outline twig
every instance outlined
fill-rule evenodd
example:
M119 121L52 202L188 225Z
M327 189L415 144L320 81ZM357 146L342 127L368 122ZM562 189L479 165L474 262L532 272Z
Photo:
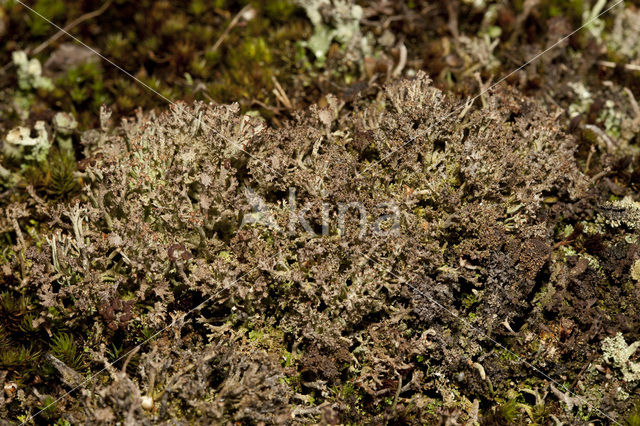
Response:
M591 145L589 153L587 157L584 174L587 174L589 170L590 166L590 163L594 154L596 150L594 145Z
M33 186L32 185L28 185L26 189L29 194L37 204L44 206L46 206L46 204L44 200L37 195Z
M459 37L459 25L458 18L459 4L456 2L447 2L447 7L448 19L447 26L454 39L457 46Z
M584 125L585 129L589 130L598 136L606 145L608 151L613 153L617 147L613 140L602 130L597 126L590 124Z
M126 370L128 365L135 354L139 351L140 347L140 345L139 345L129 352L122 366L121 371L124 374L126 374Z
M272 81L275 87L272 92L281 103L289 110L293 109L293 106L288 96L282 87L274 76L272 76Z
M246 13L253 9L252 8L251 5L246 5L237 13L224 31L213 46L211 51L216 51L227 37L229 33L238 23L240 19L244 17Z
M629 88L625 87L624 89L625 93L629 96L630 102L635 114L635 119L634 117L633 123L636 125L640 124L640 107L637 102L633 93Z
M100 8L94 11L89 12L83 15L74 20L64 27L63 30L59 31L47 40L32 50L27 50L27 55L36 55L45 49L59 38L64 35L78 25L85 21L96 17L104 13L111 4L113 0L107 0Z
M640 65L634 64L628 64L620 65L610 61L598 61L597 64L609 68L615 68L619 66L623 68L624 70L629 71L640 71Z
M607 168L606 169L595 175L591 178L591 184L595 184L597 181L611 173L611 169Z
M27 49L26 52L29 56L37 55L62 36L78 25L88 20L96 17L104 13L111 4L113 0L107 0L99 9L85 14L79 17L68 24L64 28L36 47L32 49ZM3 73L12 67L13 62L8 62L0 71Z
M480 97L483 107L485 107L488 103L488 98L487 94L488 90L486 88L490 86L491 82L491 80L485 83L483 83L480 73L481 72L474 72L473 76L474 76L478 83L481 91L482 92Z
M50 353L46 354L46 358L54 367L60 374L63 383L69 386L74 387L83 385L83 376L72 368L67 365L62 361Z
M398 63L394 70L393 69L392 75L395 77L399 77L401 74L406 65L407 61L407 49L404 43L401 42L399 46L399 58Z

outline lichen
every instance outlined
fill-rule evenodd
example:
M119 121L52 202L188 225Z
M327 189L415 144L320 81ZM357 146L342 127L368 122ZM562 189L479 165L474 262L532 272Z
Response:
M87 423L106 410L112 418L162 421L175 416L194 420L204 414L217 421L256 420L278 422L293 415L300 421L319 422L321 403L332 404L343 422L372 423L386 415L399 421L406 415L429 423L433 414L411 404L411 393L443 392L443 406L474 416L473 400L508 387L493 376L518 356L501 348L502 358L486 359L467 369L466 359L477 359L487 348L477 342L473 330L456 332L454 345L445 337L460 329L458 317L472 318L475 324L524 322L536 303L533 285L551 260L564 267L563 259L551 259L554 231L561 224L544 198L554 197L554 205L577 206L587 198L587 180L573 164L573 144L532 101L505 91L488 97L487 105L453 116L457 106L421 72L414 79L388 84L377 98L361 100L342 110L338 98L329 98L325 107L314 106L284 128L267 127L263 120L242 114L238 105L177 104L168 112L142 114L114 129L105 122L99 136L85 137L88 162L81 176L86 186L81 197L37 210L50 225L26 236L44 243L10 259L9 281L19 284L23 269L37 298L30 304L34 333L45 333L47 325L64 322L71 330L47 343L61 358L44 358L53 369L49 377L60 375L68 381L104 363L107 343L120 338L118 345L132 347L211 296L199 322L179 321L183 330L169 336L190 336L204 356L160 338L142 347L136 365L121 372L109 367L109 377L98 382L96 410L81 410ZM362 209L374 220L389 214L388 204L398 205L393 233L378 234L372 225L362 234ZM178 392L170 384L178 364L196 363L201 379L190 381ZM30 211L15 205L9 225L20 230L28 221ZM71 129L68 116L55 119L59 130ZM431 299L458 315L453 317L434 309ZM348 382L354 383L354 392L330 392ZM143 396L150 396L157 411L142 408ZM443 377L457 377L464 387L450 386ZM82 344L91 355L77 358ZM153 346L168 354L159 360ZM86 340L74 343L70 336L84 336ZM15 242L18 253L26 242ZM329 200L336 205L324 213ZM343 208L360 202L362 208ZM112 359L122 350L114 347Z
M640 380L640 362L635 362L630 360L640 346L640 340L629 345L626 342L622 333L618 332L615 336L611 337L605 338L602 343L603 358L621 371L623 378L626 382L634 382Z
M26 127L17 127L8 132L5 138L4 151L4 155L11 158L23 159L26 161L32 161L41 162L45 160L48 154L51 145L44 121L37 121L33 128L36 136L31 136L33 130Z
M635 281L640 282L640 260L636 260L633 264L631 268L631 276Z
M310 49L320 63L323 63L334 39L346 50L348 60L360 62L363 57L371 53L371 48L367 40L360 31L360 21L363 16L363 8L350 0L297 0L298 4L305 9L308 17L314 27L314 34L303 44ZM322 15L326 13L328 14L327 20Z
M634 201L632 197L628 196L621 200L617 200L607 203L604 212L605 219L607 224L613 227L625 226L633 230L640 229L640 202Z
M12 55L13 62L17 68L18 82L20 89L27 91L34 89L52 90L54 86L49 78L42 76L42 68L39 60L35 58L29 59L24 51L15 51Z
M640 58L640 13L637 8L632 5L626 5L623 3L622 9L616 15L613 28L606 38L607 46L609 51L614 53L618 57L622 56L627 60L637 63Z

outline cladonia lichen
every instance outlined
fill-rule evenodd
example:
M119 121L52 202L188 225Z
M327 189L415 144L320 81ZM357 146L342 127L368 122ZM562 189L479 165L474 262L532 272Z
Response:
M337 41L345 50L347 54L359 56L350 59L361 59L362 55L369 54L371 49L366 39L362 35L360 29L360 20L363 16L363 8L349 0L297 0L298 4L303 7L314 28L314 34L304 43L313 53L319 61L323 61L333 40ZM325 23L322 14L327 11L329 24Z
M26 53L23 51L16 51L12 53L12 59L17 68L18 83L21 90L39 89L52 90L54 87L50 79L46 77L42 76L42 67L38 59L34 58L29 60Z
M631 276L635 281L640 282L640 260L636 260L632 266L631 269Z
M35 136L32 136L32 130L26 127L19 126L10 131L5 137L4 154L8 157L21 158L27 160L34 160L40 162L46 159L50 146L48 134L43 121L37 121L34 126Z
M623 375L624 380L628 382L632 382L640 380L640 362L634 362L629 360L640 346L640 341L637 341L628 346L621 332L617 332L616 336L605 338L602 343L603 358L615 367L619 368Z

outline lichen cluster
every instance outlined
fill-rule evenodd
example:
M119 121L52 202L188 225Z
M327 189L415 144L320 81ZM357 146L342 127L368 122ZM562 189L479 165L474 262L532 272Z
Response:
M574 161L575 142L558 128L550 114L510 89L491 96L484 108L462 109L422 75L389 85L376 97L343 102L329 97L326 107L313 107L281 130L239 113L238 106L177 105L167 112L142 114L111 128L105 112L102 129L85 133L82 138L87 164L81 176L85 186L80 196L53 206L33 200L9 205L0 225L15 229L16 243L3 254L3 355L13 357L5 379L20 384L18 392L1 407L5 416L23 416L80 383L80 391L48 408L47 414L74 422L195 420L210 422L434 422L446 411L467 422L482 418L538 421L547 411L573 422L576 415L601 416L587 406L609 412L616 397L580 391L596 386L633 392L635 386L591 370L575 391L585 397L565 411L555 399L541 397L552 383L516 362L521 357L544 366L550 377L561 377L564 363L589 356L572 345L589 340L591 319L565 307L579 303L606 324L611 302L620 305L620 315L635 315L637 294L623 287L609 297L603 288L631 282L630 267L637 259L637 242L630 239L625 207L605 204ZM341 228L337 220L337 204L360 203L373 218L384 216L390 205L398 206L398 227L384 234L359 234L360 212L350 209ZM291 187L315 236L291 221ZM628 267L607 272L610 255L627 257ZM257 198L272 221L243 219L254 212ZM609 244L587 231L588 224L617 236ZM560 314L562 330L549 330L544 324ZM31 336L31 346L19 342L16 326ZM104 367L108 371L83 384L83 379ZM44 383L60 380L55 387L38 387L36 377ZM323 231L323 210L328 212L328 227ZM618 220L614 227L606 218L614 212ZM25 393L27 383L39 392ZM28 227L33 219L44 225Z
M117 0L103 3L99 14L70 30L163 96L141 87L79 45L54 37L51 26L11 0L0 4L1 67L0 72L0 391L0 419L41 423L160 423L541 424L640 423L637 347L640 340L640 202L640 121L636 6L627 2L598 17L611 3L603 0L479 1L226 0L185 2ZM97 9L93 2L38 0L28 4L61 26ZM594 22L557 45L559 39L593 18ZM508 74L542 51L547 53L516 73ZM183 100L167 111L165 97ZM503 87L486 90L504 75Z

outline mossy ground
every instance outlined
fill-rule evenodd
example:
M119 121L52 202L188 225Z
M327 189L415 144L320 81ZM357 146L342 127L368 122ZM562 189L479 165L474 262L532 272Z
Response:
M241 111L266 118L270 125L277 128L313 103L326 107L328 94L333 93L351 109L351 99L377 99L384 83L425 69L436 85L463 100L510 72L584 22L595 3L584 0L542 1L529 10L524 2L458 2L440 1L358 2L367 12L360 25L373 50L358 62L335 40L322 62L303 44L315 32L303 9L287 1L114 1L102 14L75 27L70 32L171 100L239 103ZM556 124L576 139L575 161L580 171L593 180L595 195L575 210L567 209L554 194L542 194L549 208L544 211L557 222L550 257L558 269L543 271L530 297L531 309L510 324L520 336L499 333L500 342L516 349L576 393L603 400L619 420L638 425L639 388L630 385L626 395L617 394L602 377L616 377L616 368L600 361L601 339L621 331L630 343L640 340L637 302L638 282L629 278L629 269L638 255L637 229L610 226L610 220L593 212L593 206L630 197L638 202L640 183L638 115L628 92L640 100L640 72L624 65L639 64L639 57L624 53L611 38L620 12L613 11L602 19L603 30L599 35L586 28L505 83L545 107L579 111L578 117L558 112ZM18 90L16 72L9 66L0 73L0 135L19 125L32 126L36 120L51 121L55 112L71 112L79 122L72 154L54 147L45 161L26 163L2 157L2 165L15 175L0 190L2 214L0 246L0 382L14 383L21 392L53 386L56 395L70 387L46 355L53 354L74 371L87 376L102 366L90 352L98 342L107 345L106 359L112 362L159 329L146 315L153 307L135 296L141 277L118 283L118 292L89 312L75 313L76 296L67 298L61 306L51 306L22 282L51 259L42 257L55 224L42 213L40 203L52 206L82 197L81 188L89 182L77 175L95 163L82 144L81 132L100 126L100 105L110 105L114 124L138 110L165 109L167 102L103 61L89 61L45 70L54 83L54 90ZM353 349L372 346L380 356L393 350L390 341L406 342L427 330L415 316L390 325L383 309L358 325L377 341L328 356L334 348L346 349L338 341L316 342L299 351L290 339L287 326L276 322L290 313L276 299L290 294L292 282L271 282L268 308L262 317L246 307L236 313L228 302L205 312L210 324L192 328L183 340L193 363L200 352L215 359L208 377L224 377L226 369L237 368L235 354L223 344L213 350L205 344L205 330L234 342L242 353L253 353L255 362L284 372L281 385L296 396L296 411L315 413L308 420L332 422L437 421L446 418L466 418L475 411L465 394L482 395L478 419L487 424L549 423L555 418L608 421L584 406L567 411L567 402L550 390L549 382L505 351L495 351L480 362L491 383L469 379L478 367L457 366L467 376L443 378L428 394L411 391L394 396L403 380L389 375L376 385L386 393L375 396L375 362L349 370ZM12 51L34 48L57 32L53 27L11 0L0 6L3 47L0 51L0 65L10 64ZM38 0L28 4L61 26L102 6L103 2ZM172 271L168 291L175 300L166 310L183 312L203 301L203 293L183 286L178 271ZM459 312L476 325L486 312L484 296L467 285L454 294ZM49 404L52 396L30 397L25 404L6 389L6 415L14 420ZM413 371L427 375L447 360L416 355L398 377ZM123 255L113 251L101 283L115 282L129 268ZM443 346L472 348L461 326L444 326ZM41 413L46 422L61 421L77 406L67 399ZM130 358L127 369L134 378L138 367L151 359L151 341ZM63 270L65 281L55 280L52 286L75 286L87 277ZM67 39L62 38L37 55L44 65ZM236 22L214 51L214 46L243 7L252 12ZM330 396L309 384L316 380L331 381ZM234 263L236 254L224 250L212 261ZM392 75L402 57L401 43L407 50L406 64L398 75ZM590 94L587 101L569 83L581 82ZM602 129L616 144L612 149L595 129ZM507 207L511 221L518 221L517 205ZM255 238L268 247L274 243L267 234ZM451 231L452 245L463 244L463 238ZM564 287L546 285L562 275ZM81 319L91 318L100 329L85 326ZM300 267L296 255L291 254L290 268ZM189 406L188 418L197 418L198 409ZM178 378L188 367L174 366ZM628 1L627 8L637 12L637 5ZM355 381L355 377L370 377L370 382ZM173 414L187 408L174 405ZM25 214L16 207L26 202ZM366 148L360 158L370 159ZM222 222L215 231L224 234Z

